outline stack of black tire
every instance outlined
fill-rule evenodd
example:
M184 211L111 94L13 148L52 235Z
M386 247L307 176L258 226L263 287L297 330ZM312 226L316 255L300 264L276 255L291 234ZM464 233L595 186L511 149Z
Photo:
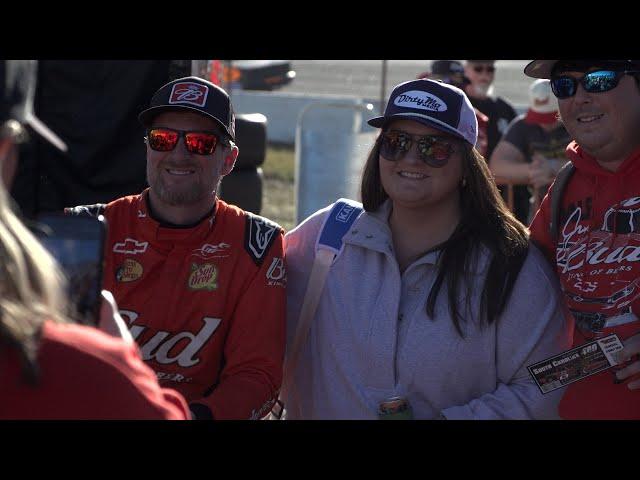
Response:
M224 201L256 214L260 214L262 206L263 178L263 173L260 167L264 162L266 155L267 136L266 138L267 118L258 112L253 114L240 114L236 116L236 143L239 149L239 155L236 161L234 169L230 174L223 178L221 185L221 197Z

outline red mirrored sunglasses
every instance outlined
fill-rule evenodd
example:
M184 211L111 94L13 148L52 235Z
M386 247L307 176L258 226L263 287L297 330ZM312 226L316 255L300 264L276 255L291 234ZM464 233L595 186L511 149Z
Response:
M150 148L155 151L165 152L174 150L181 136L184 137L184 142L188 152L200 155L210 155L214 152L218 143L226 144L220 138L220 136L212 132L196 131L187 131L179 130L163 127L156 127L147 130L147 135L145 138Z

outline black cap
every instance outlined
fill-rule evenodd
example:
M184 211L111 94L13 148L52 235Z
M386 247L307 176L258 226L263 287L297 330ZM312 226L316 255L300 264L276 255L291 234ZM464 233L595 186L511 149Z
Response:
M37 75L37 60L1 60L0 65L0 122L4 123L9 120L14 120L29 128L60 150L66 152L68 147L61 139L36 117L33 111L33 103L35 94Z
M235 141L235 118L229 95L220 87L199 77L192 76L177 79L170 82L161 87L152 97L149 108L141 112L138 117L139 121L146 127L150 126L155 116L166 111L189 111L199 113L213 120L224 130L231 140Z
M592 67L598 67L609 68L615 70L635 70L640 69L640 60L534 60L525 66L524 74L533 78L550 79L555 68L561 62L567 67L562 70L585 71Z
M434 60L431 65L431 73L437 75L445 75L464 74L464 68L461 62L454 60Z
M464 68L461 62L454 60L434 60L431 65L431 76L435 79L439 79L446 83L453 85L459 88L463 89L471 82L464 74Z

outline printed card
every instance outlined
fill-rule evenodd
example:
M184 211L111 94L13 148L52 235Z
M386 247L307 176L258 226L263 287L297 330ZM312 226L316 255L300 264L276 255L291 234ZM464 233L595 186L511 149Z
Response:
M578 381L616 365L615 353L622 350L623 346L617 335L613 334L582 345L527 367L543 395L574 382Z

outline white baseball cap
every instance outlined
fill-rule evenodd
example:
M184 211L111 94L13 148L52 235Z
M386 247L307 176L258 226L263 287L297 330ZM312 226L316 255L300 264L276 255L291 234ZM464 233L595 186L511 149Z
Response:
M540 79L533 82L529 88L529 98L530 102L528 110L525 117L525 122L530 124L547 125L556 123L559 119L558 114L558 105L556 97L553 95L549 79Z

